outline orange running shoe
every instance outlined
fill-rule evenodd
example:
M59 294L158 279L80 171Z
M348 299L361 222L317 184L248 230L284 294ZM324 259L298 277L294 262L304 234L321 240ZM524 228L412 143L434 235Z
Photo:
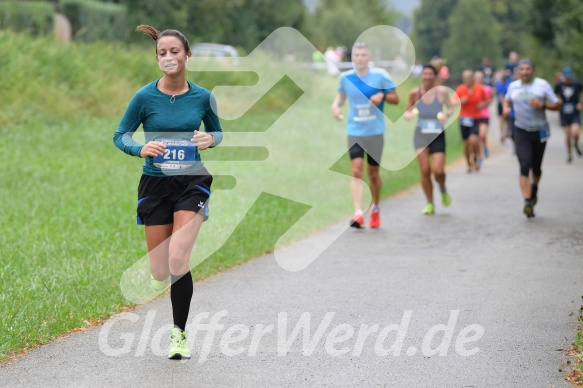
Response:
M372 228L378 228L380 225L380 209L375 209L373 208L370 213L369 226Z
M364 227L364 220L362 216L363 215L355 215L352 220L350 226L354 228L359 229Z

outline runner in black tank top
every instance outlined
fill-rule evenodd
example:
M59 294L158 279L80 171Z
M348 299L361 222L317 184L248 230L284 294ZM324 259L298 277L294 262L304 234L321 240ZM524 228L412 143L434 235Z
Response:
M453 111L446 88L439 86L436 80L437 73L434 67L430 65L424 65L421 77L423 86L413 89L410 93L408 105L404 114L405 119L412 120L418 116L414 137L414 143L421 172L421 183L427 202L422 214L434 214L435 210L433 199L433 185L431 177L432 172L440 188L442 196L442 204L448 207L451 203L451 198L446 189L445 183L446 177L444 168L445 160L445 136L443 125ZM443 112L444 103L447 107L447 112ZM432 160L430 164L430 155Z

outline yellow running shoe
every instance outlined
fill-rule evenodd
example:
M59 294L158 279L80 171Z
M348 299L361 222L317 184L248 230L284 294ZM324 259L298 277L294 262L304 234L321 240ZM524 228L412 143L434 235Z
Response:
M171 336L171 343L168 358L177 360L184 359L191 359L191 354L186 344L186 334L176 327L172 329Z
M434 204L432 203L427 203L427 204L423 210L423 214L427 215L434 214Z
M150 285L153 290L157 292L161 292L167 289L170 285L170 277L162 281L159 281L154 278L152 274L150 280Z
M443 192L442 195L442 204L446 207L450 206L452 201L452 200L448 192Z

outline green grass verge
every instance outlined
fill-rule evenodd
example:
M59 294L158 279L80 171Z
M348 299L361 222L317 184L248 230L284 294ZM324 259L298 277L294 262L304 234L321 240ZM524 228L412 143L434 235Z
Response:
M574 361L569 360L568 362L572 365L568 368L568 372L566 376L566 380L574 386L583 387L583 307L582 305L578 312L579 314L578 318L579 322L578 329L575 341L573 343L572 349L568 350L568 354Z
M159 76L152 52L116 47L100 44L83 45L79 44L63 45L47 39L35 39L0 31L0 48L9 53L0 60L0 70L12 77L0 77L0 103L11 108L0 112L0 153L9 160L2 174L0 217L1 302L0 311L0 360L42 344L75 328L86 326L124 309L128 304L119 290L119 282L122 272L147 253L143 229L134 225L135 197L142 161L123 154L112 145L112 135L129 100L139 87ZM279 237L309 210L308 205L272 194L262 193L253 201L253 205L224 245L193 270L194 278L199 280L272 250ZM243 132L274 125L288 106L304 94L283 78L282 87L273 89L256 104L254 113L237 120L224 122L225 131ZM343 132L343 126L331 120L329 108L336 89L336 80L320 76L311 91L320 97L314 105L294 113L295 117L321 117L322 129L331 126ZM413 160L398 171L382 170L383 196L388 196L419 182L417 163ZM323 219L313 224L306 234L350 215L348 186L345 188L344 201ZM460 156L459 131L447 130L448 161ZM190 74L189 79L204 86L218 83L216 74ZM349 175L349 158L345 154L329 167L334 171ZM402 110L410 83L398 89L403 102L399 108L389 108L388 116L396 117ZM228 178L218 178L213 189L229 189L234 183ZM220 146L214 159L243 158L249 153L221 155ZM408 136L400 146L410 150L412 141ZM35 51L35 61L24 55Z

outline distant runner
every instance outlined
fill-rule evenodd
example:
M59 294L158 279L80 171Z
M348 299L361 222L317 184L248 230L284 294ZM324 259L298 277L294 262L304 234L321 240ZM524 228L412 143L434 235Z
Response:
M509 116L512 106L515 112L514 138L516 151L520 166L520 175L519 182L524 201L523 213L529 218L535 217L534 208L537 202L538 187L542 173L541 166L547 141L550 134L549 126L546 119L545 110L559 110L560 102L549 83L541 78L534 77L535 67L533 62L527 59L521 59L518 66L518 72L520 79L512 82L509 87L505 99L504 114ZM532 170L532 180L529 176Z
M474 76L472 70L465 70L462 75L463 84L457 87L455 93L454 100L458 99L461 104L460 119L460 125L462 137L464 144L464 153L467 164L467 172L479 171L481 163L481 158L479 138L479 120L481 117L481 109L487 105L487 98L482 86L474 83Z
M489 158L489 150L487 142L489 125L490 121L490 105L493 100L493 90L491 86L487 83L485 83L484 77L484 73L481 71L476 71L474 75L475 83L482 86L486 96L486 105L480 110L481 116L478 122L479 134L479 138L480 144L483 149L485 158Z
M579 157L583 155L578 143L580 128L580 114L582 107L583 95L582 97L583 87L579 81L573 78L573 70L569 67L564 67L563 72L564 80L559 82L555 86L555 92L562 103L560 111L560 121L561 125L564 129L566 141L567 155L567 161L569 164L572 160L571 146L572 144Z
M514 74L515 70L518 65L518 53L514 51L511 51L508 56L508 60L505 64L505 69L509 71L510 74Z
M337 95L332 105L332 115L340 122L343 118L341 107L348 98L350 109L347 122L348 146L352 170L351 192L355 212L350 225L355 228L360 228L364 227L362 204L363 188L362 183L365 153L367 158L369 183L373 200L373 206L370 213L369 226L374 229L380 227L380 194L382 183L379 173L379 168L384 144L385 118L383 107L385 101L390 104L398 104L399 98L396 92L396 86L386 71L379 68L369 67L370 51L366 43L356 42L352 49L352 60L354 68L341 74Z
M506 138L511 137L509 125L509 118L503 115L503 103L504 97L507 91L508 87L512 81L510 74L506 69L499 71L499 79L495 83L495 89L497 97L497 109L499 121L500 137L500 142L503 143L505 142Z
M422 214L434 214L435 210L433 195L433 186L431 178L432 172L439 186L443 205L447 207L451 205L451 198L446 189L446 176L444 168L445 164L446 140L443 126L453 111L447 89L437 84L437 70L431 65L425 65L421 74L422 86L413 89L410 93L407 107L404 116L408 121L418 117L414 138L414 144L417 154L417 158L421 172L421 183L427 202ZM443 111L443 105L447 105L447 112ZM432 160L430 165L430 156Z
M479 66L479 70L484 74L484 83L485 85L494 86L494 84L495 68L492 66L491 61L489 57L483 57L482 62L483 63Z

